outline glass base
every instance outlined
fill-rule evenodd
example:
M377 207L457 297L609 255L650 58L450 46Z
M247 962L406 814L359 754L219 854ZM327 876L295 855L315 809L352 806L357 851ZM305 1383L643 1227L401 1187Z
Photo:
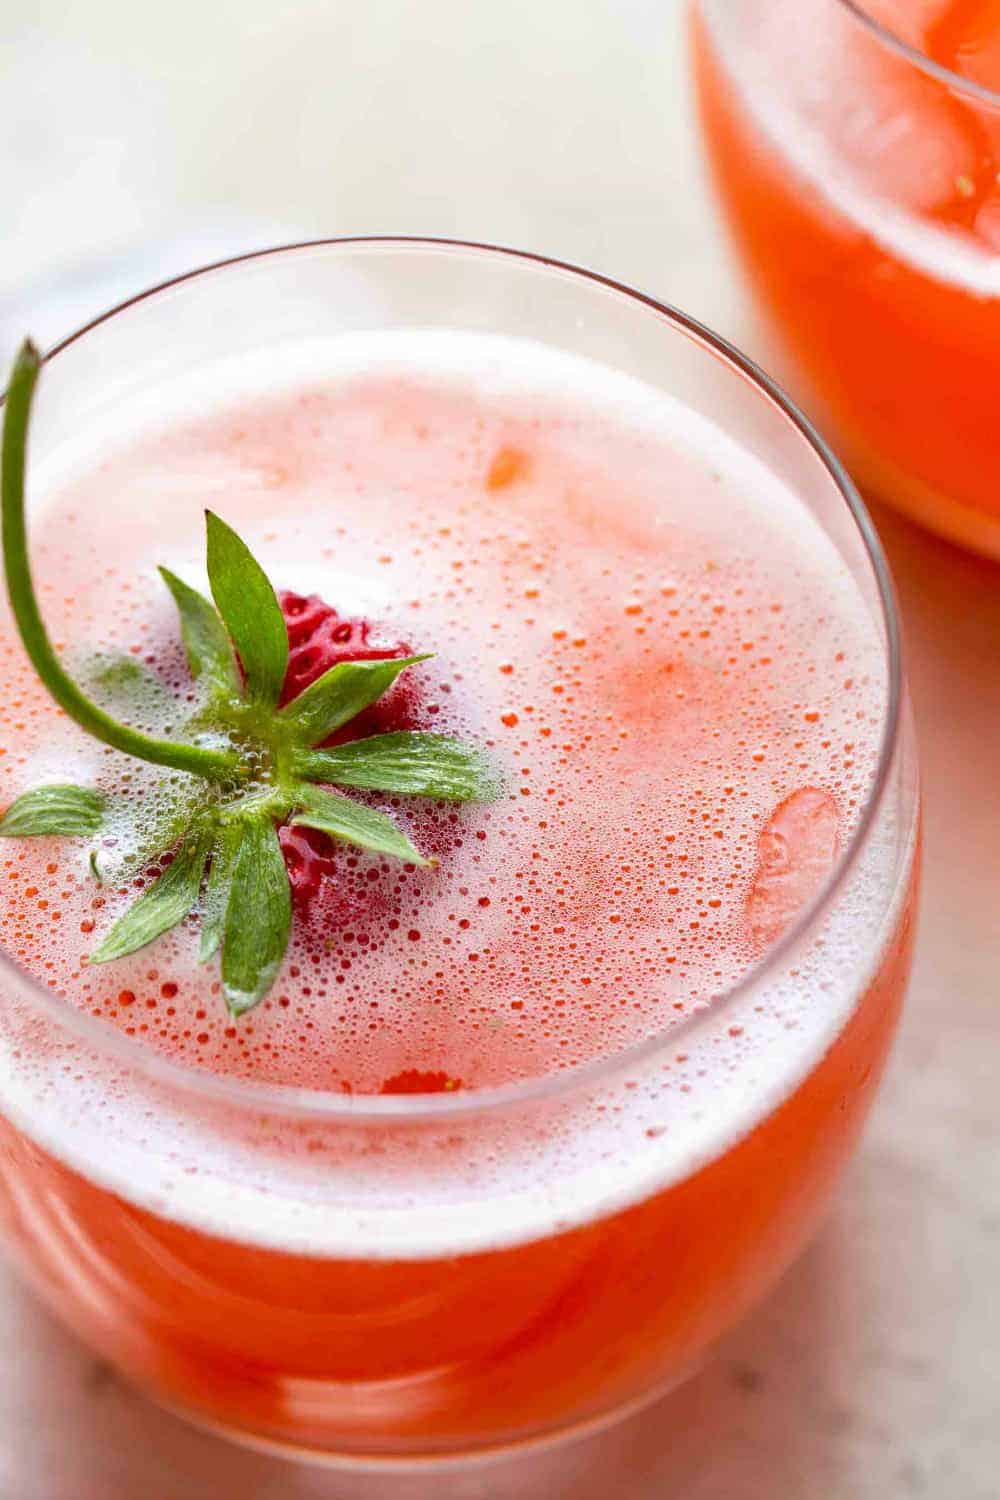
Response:
M144 1391L154 1404L197 1429L263 1455L341 1472L418 1474L486 1467L511 1459L546 1453L571 1445L610 1429L669 1396L701 1370L707 1360L700 1359L642 1394L614 1408L574 1424L506 1443L489 1444L452 1453L372 1454L337 1452L264 1436L248 1430L217 1421Z

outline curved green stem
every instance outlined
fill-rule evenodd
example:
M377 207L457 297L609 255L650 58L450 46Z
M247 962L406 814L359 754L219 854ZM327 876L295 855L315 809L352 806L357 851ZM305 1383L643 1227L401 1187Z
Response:
M227 780L238 770L239 758L235 752L155 739L120 723L87 698L63 668L50 641L39 610L29 565L25 519L25 470L28 428L33 395L42 359L32 342L25 341L17 356L7 392L2 444L2 537L6 582L12 610L24 647L38 675L56 702L87 732L107 744L137 758L215 780Z

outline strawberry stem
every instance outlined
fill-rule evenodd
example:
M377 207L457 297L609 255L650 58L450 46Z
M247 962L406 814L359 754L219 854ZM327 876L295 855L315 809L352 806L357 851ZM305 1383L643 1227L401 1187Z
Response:
M2 451L2 539L7 589L14 617L28 657L52 697L78 725L102 742L137 758L218 781L227 781L239 774L240 758L236 752L156 739L118 722L90 700L67 674L58 659L41 618L30 570L25 521L25 470L28 428L33 395L41 364L41 355L29 339L24 342L17 356L6 397Z

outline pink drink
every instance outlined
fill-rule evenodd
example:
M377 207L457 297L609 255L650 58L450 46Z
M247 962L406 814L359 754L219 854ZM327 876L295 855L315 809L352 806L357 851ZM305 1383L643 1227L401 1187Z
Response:
M198 583L202 507L238 526L278 586L316 596L435 659L413 670L413 721L480 741L504 771L505 796L492 806L449 807L371 797L441 863L425 872L341 849L322 895L297 924L283 978L254 1013L232 1023L185 926L127 961L92 970L80 962L131 887L94 886L85 846L36 840L4 847L0 936L8 951L62 1000L155 1054L206 1074L352 1096L446 1088L463 1108L477 1089L548 1078L705 1017L819 892L859 824L879 758L887 688L883 641L849 571L791 490L762 461L693 411L610 369L523 341L428 331L348 337L234 371L228 387L168 389L37 470L36 564L49 623L79 675L121 653L176 687L186 673L157 562ZM884 1058L907 967L913 820L885 814L820 937L708 1035L684 1035L665 1063L526 1119L435 1116L417 1132L365 1121L334 1137L274 1118L264 1141L220 1126L215 1103L150 1120L130 1094L103 1096L108 1151L80 1121L105 1087L83 1053L72 1105L55 1063L44 1130L31 1113L47 1051L10 1059L9 1118L36 1137L8 1132L9 1223L47 1294L92 1338L156 1392L228 1426L307 1446L351 1452L432 1451L502 1442L580 1420L671 1375L766 1282L801 1237L855 1133ZM90 745L49 705L11 642L10 688L0 709L2 802L59 769L158 811L177 795L177 782ZM155 687L138 687L131 718L163 731ZM111 836L96 858L110 872L124 851Z

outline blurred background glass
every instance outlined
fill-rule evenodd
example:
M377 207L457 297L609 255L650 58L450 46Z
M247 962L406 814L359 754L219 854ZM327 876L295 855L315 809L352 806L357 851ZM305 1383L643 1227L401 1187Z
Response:
M1000 376L1000 86L1000 5L991 0L763 0L700 0L692 15L692 58L698 82L701 122L717 188L754 294L775 337L767 358L825 427L863 487L951 539L1000 558L1000 494L997 487L996 389Z

